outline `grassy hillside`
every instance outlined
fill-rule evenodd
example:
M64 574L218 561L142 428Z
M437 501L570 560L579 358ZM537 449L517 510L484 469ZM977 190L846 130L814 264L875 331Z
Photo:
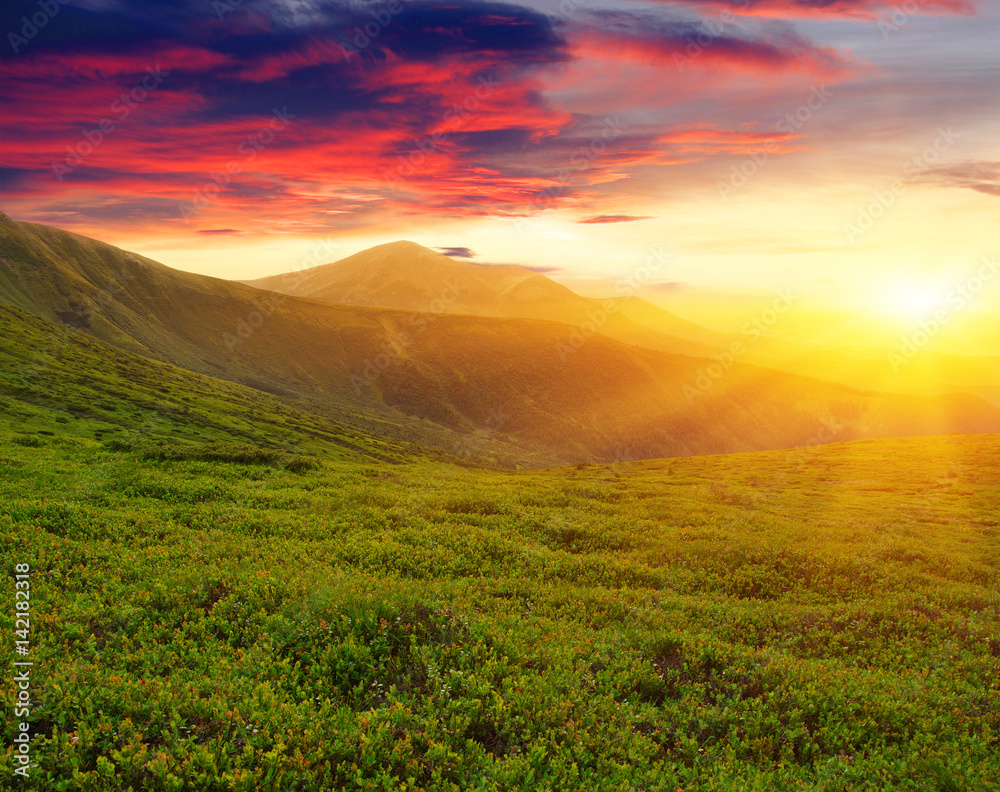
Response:
M573 327L555 322L448 315L330 305L267 293L240 284L179 272L104 244L42 225L0 222L0 297L15 307L49 321L48 339L9 349L15 360L31 359L72 330L133 353L279 396L283 403L374 435L511 466L554 460L608 460L776 448L866 437L1000 431L1000 410L974 397L943 397L937 400L863 393L790 374L627 346L599 334L575 344ZM11 345L20 343L16 323L24 316L7 308ZM94 360L89 369L103 372L107 367Z
M597 465L506 474L439 464L332 461L293 470L248 455L193 445L117 451L88 438L0 431L0 537L8 575L17 563L30 564L33 755L32 790L579 789L638 790L993 790L1000 771L1000 440L995 436L869 441L808 450ZM7 719L1 773L9 785L13 721ZM11 636L12 612L4 608L0 626ZM7 640L4 662L16 659Z
M126 444L167 439L181 439L193 442L248 442L286 449L317 450L347 459L409 459L401 445L367 436L349 426L297 409L271 395L111 348L75 330L58 327L0 304L0 418L10 429L52 436L71 436Z
M552 464L558 457L528 454L491 437L457 438L453 432L401 415L394 421L302 400L278 396L115 349L74 328L56 325L0 303L0 425L48 436L69 435L124 445L169 439L190 442L252 443L303 454L317 453L335 459L403 461L415 458L442 458L507 466Z
M2 223L0 293L8 303L36 315L74 327L121 348L204 373L280 393L322 393L350 395L347 382L352 370L339 333L347 327L379 336L380 324L370 316L302 302L293 307L266 302L264 293L232 282L181 272L97 241L38 224ZM245 353L247 341L252 341L252 354Z

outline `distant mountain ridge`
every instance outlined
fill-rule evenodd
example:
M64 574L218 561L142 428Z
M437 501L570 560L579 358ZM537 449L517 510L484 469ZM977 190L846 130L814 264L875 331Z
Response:
M957 396L938 399L872 393L736 362L718 376L709 375L715 360L630 346L596 332L562 360L557 350L578 327L549 320L477 316L344 305L276 295L243 284L178 271L110 245L50 227L0 219L0 301L12 334L30 313L43 320L55 338L70 327L102 343L172 365L274 394L299 411L304 409L375 437L516 464L585 460L603 461L796 447L827 441L890 436L1000 431L1000 411L975 397ZM26 363L1 351L0 389L16 400L22 392L13 371ZM46 367L44 349L30 365ZM89 372L81 368L74 379L88 380Z
M467 315L552 320L580 329L588 335L595 331L620 341L681 354L707 356L729 345L726 336L682 319L631 294L631 289L604 299L587 298L529 268L513 265L480 265L462 261L409 241L399 241L370 248L338 261L303 270L239 282L301 298L340 304Z
M541 273L516 265L480 265L451 257L407 240L376 246L331 263L239 283L305 299L343 305L474 316L540 319L560 322L569 326L562 343L571 351L594 332L634 346L703 358L727 354L734 343L739 344L741 362L869 390L922 394L972 393L1000 405L1000 357L965 358L926 352L899 372L889 372L884 353L865 350L853 355L841 350L815 348L759 333L729 335L692 323L635 295L628 283L622 283L606 298L584 297Z
M338 303L412 310L494 316L508 315L507 306L546 301L571 301L575 295L567 288L532 270L517 266L482 266L460 261L410 241L399 241L370 248L339 261L296 272L239 282L259 288L277 291L294 296Z

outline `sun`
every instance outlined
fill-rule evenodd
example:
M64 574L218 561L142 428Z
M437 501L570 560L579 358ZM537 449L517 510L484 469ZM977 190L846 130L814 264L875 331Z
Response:
M925 283L907 282L894 284L887 291L884 296L883 309L892 316L902 319L918 319L933 315L935 311L944 302L945 296L937 287Z

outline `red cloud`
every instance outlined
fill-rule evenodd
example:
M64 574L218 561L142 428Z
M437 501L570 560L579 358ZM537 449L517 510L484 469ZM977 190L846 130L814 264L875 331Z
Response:
M24 57L6 60L4 64L4 75L9 85L21 81L57 81L60 85L72 82L122 81L150 70L200 72L228 64L232 60L227 56L198 47L171 44L162 48L154 48L147 54L88 53L87 55L46 53L35 57Z
M833 49L814 47L805 42L797 41L783 45L739 39L722 34L716 35L709 33L670 36L634 34L588 28L580 32L573 42L574 53L579 60L618 60L659 67L669 66L678 70L722 68L739 73L801 73L820 78L829 78L845 74L848 66L845 56Z
M740 131L731 130L698 128L672 131L659 136L658 140L662 143L671 145L673 150L680 153L704 157L723 155L744 155L758 151L767 146L775 153L788 153L798 149L790 144L801 136L793 133Z

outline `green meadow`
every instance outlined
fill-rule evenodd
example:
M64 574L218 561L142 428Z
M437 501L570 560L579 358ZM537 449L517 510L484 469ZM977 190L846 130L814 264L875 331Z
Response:
M93 434L103 422L81 414L54 429L39 428L54 408L7 400L0 432L0 536L9 577L18 563L31 564L32 764L29 780L12 777L13 718L4 729L3 786L31 790L863 790L991 790L1000 774L1000 441L988 435L855 442L800 450L505 472L399 453L393 461L325 453L315 442L311 454L229 440ZM12 609L3 608L4 662L14 662ZM16 690L7 674L4 693L11 702Z

